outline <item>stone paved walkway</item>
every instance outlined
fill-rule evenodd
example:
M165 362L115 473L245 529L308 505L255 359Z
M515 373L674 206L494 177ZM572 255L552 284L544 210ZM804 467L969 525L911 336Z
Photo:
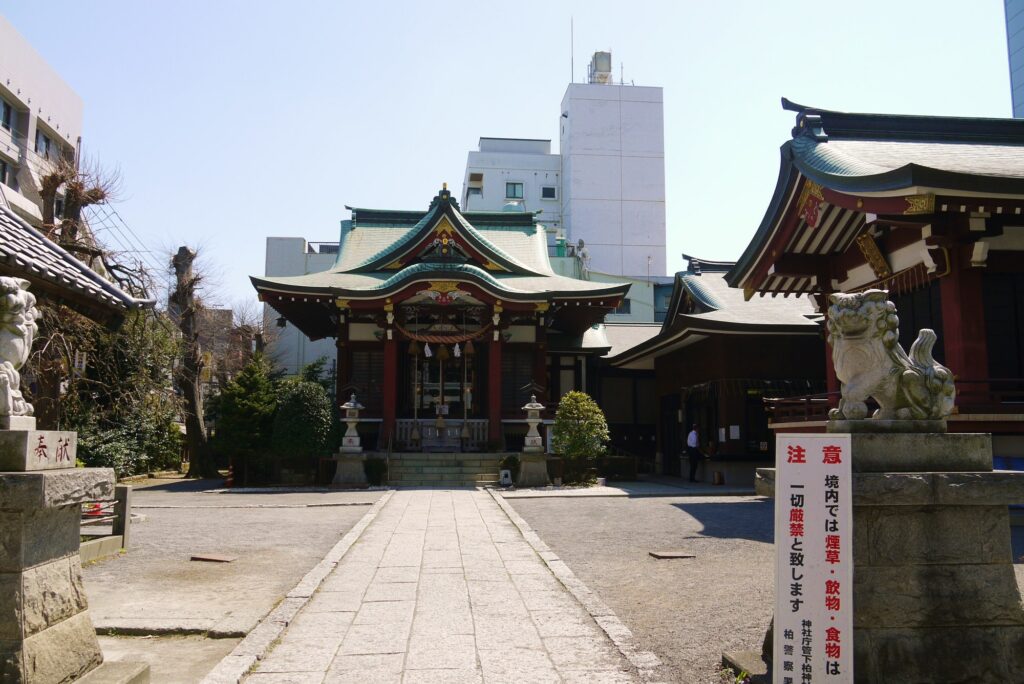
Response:
M284 632L279 642L245 680L249 684L424 682L459 684L463 682L637 682L635 671L590 616L558 580L486 491L466 490L398 490Z

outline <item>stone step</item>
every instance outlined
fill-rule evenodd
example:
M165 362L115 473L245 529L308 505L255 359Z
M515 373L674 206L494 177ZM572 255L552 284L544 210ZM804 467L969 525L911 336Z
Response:
M397 480L452 481L477 481L487 479L497 479L497 473L493 472L464 473L444 472L446 473L390 473L389 480Z
M450 488L476 487L497 486L497 480L487 480L463 482L457 481L430 481L408 480L400 481L389 481L387 486L394 487L427 487Z
M476 460L468 461L419 461L393 460L388 463L392 467L488 467L497 470L500 463Z
M498 473L498 468L483 466L417 466L399 465L391 464L389 471L391 474L402 473L447 473L460 474L483 473Z

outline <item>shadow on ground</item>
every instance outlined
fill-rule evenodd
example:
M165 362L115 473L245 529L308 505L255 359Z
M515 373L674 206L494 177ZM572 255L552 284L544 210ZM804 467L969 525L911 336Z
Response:
M773 543L774 509L771 499L736 501L707 501L697 500L673 503L672 505L690 515L703 526L700 532L700 536L725 539L744 539L767 543Z

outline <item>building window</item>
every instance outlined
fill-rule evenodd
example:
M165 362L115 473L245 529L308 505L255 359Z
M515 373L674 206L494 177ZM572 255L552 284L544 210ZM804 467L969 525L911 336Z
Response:
M506 182L506 199L523 199L523 183L519 182Z
M469 196L482 196L482 188L478 187L468 187L467 192Z
M619 306L614 309L613 314L631 314L631 299L625 298L620 302Z
M12 183L15 174L12 166L7 161L0 159L0 183L13 187Z
M7 102L1 99L0 100L0 125L7 130L11 130L14 123L14 111L12 106Z
M35 152L46 159L50 159L51 145L51 139L41 131L37 130L35 145Z
M552 186L542 186L541 191L541 195L542 199L553 200L557 198L556 187Z

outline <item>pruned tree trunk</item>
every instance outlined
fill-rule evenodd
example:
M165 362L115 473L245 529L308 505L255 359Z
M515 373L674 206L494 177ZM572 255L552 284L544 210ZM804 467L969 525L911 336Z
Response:
M185 407L186 442L191 457L187 477L217 477L218 473L210 452L205 428L203 398L201 392L201 376L203 364L197 329L197 307L195 292L198 279L193 273L192 265L197 253L182 245L172 260L176 276L176 288L170 299L178 308L178 325L182 335L181 363L176 374L175 381L184 399Z

